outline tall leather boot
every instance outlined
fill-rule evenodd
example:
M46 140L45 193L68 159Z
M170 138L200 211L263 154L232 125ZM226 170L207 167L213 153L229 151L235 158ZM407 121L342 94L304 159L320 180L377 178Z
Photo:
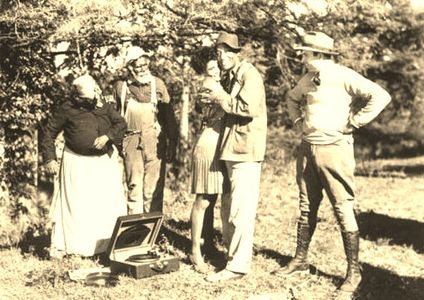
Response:
M362 279L359 264L358 258L359 248L359 230L354 232L342 232L343 242L347 260L347 272L346 277L339 289L341 291L350 293L354 293L357 289Z
M297 245L295 257L284 267L274 272L274 275L288 276L297 273L305 273L309 272L309 265L307 261L307 255L309 246L313 231L313 229L310 225L306 224L298 223L297 230Z

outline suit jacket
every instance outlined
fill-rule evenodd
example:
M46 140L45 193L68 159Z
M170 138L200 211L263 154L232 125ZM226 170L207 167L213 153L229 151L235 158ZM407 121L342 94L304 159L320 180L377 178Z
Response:
M223 124L222 135L222 139L220 147L220 159L231 161L262 161L264 158L266 145L267 123L267 115L265 90L262 78L257 69L251 64L245 61L242 61L224 76L222 83L224 89L229 95L220 101L220 104L226 113Z

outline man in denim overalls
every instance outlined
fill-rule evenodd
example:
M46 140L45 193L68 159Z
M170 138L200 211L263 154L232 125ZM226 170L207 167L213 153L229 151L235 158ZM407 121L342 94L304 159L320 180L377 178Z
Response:
M177 136L177 128L173 111L170 102L170 98L165 85L161 79L152 75L149 68L151 54L136 46L132 46L127 50L126 61L126 67L128 71L127 80L119 80L114 87L114 94L118 109L128 124L128 131L123 142L123 149L126 178L128 189L128 213L132 214L158 211L162 212L163 206L163 193L166 167L165 161L173 161Z

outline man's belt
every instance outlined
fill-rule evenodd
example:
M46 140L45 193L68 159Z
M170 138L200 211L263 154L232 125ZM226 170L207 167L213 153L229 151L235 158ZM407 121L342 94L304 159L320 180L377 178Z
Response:
M135 130L133 131L127 131L124 136L124 137L133 136L131 135L141 134L142 131L140 130Z

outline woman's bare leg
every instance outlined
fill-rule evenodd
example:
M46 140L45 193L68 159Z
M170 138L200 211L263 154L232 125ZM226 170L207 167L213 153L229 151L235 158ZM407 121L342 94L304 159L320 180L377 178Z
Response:
M191 221L192 225L191 229L192 245L192 252L191 259L193 263L199 266L204 263L201 251L202 239L201 240L203 230L206 234L204 237L206 241L212 240L212 236L210 236L213 232L213 212L215 203L217 198L216 194L209 195L207 194L197 194L193 206L191 214Z

